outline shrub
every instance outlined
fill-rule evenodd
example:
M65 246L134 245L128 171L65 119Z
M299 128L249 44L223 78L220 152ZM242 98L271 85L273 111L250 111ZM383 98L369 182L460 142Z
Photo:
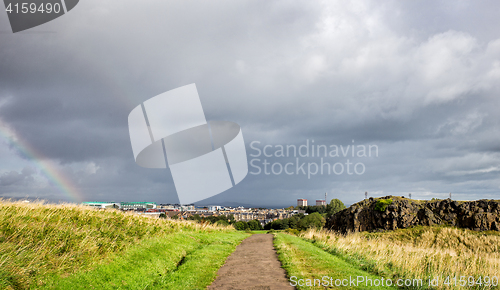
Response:
M238 230L242 231L248 229L248 223L243 221L239 221L237 222L233 225L236 230Z
M223 219L216 221L216 222L215 224L223 226L229 226L229 222L226 220L222 220Z
M385 211L388 205L392 204L393 200L391 199L378 199L374 209L378 211L383 212Z

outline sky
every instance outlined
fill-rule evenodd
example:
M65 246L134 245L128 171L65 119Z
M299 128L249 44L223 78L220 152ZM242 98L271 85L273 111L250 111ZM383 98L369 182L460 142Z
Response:
M144 169L135 163L128 128L128 114L141 103L159 94L195 82L207 120L231 121L240 124L246 146L250 172L240 183L226 191L197 203L201 205L230 204L276 207L295 205L298 197L310 200L340 198L346 205L364 199L365 192L374 197L393 195L424 199L451 197L458 200L500 199L500 7L499 1L181 1L81 0L69 13L50 22L22 32L12 33L6 13L0 12L0 197L45 199L54 202L109 201L154 201L158 203L177 203L178 199L170 169ZM281 154L280 147L303 148L302 153ZM317 155L318 144L328 148L328 153Z

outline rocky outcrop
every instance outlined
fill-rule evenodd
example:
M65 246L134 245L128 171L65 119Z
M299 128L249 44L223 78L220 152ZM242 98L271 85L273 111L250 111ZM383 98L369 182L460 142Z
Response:
M500 202L493 200L461 201L454 201L450 199L425 201L413 200L402 197L387 196L385 197L376 199L372 198L357 203L337 213L328 219L325 227L342 233L351 232L382 230L392 230L419 225L446 225L466 228L479 231L492 230L500 231Z

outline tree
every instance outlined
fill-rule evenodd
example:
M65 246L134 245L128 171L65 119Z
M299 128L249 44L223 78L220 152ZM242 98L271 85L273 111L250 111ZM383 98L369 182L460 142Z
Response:
M302 213L301 216L295 215L289 218L288 221L289 228L296 229L297 229L297 227L301 217L305 217L304 216Z
M234 215L230 214L232 215L228 215L227 218L229 223L231 224L235 223Z
M262 226L258 220L252 220L248 222L248 228L251 230L262 230Z
M329 217L342 210L346 208L346 207L343 203L343 202L338 199L332 199L328 205L327 204L326 214L327 212L327 217Z
M237 222L232 226L234 226L236 230L238 230L242 231L248 229L248 223L247 223L243 221L239 221Z
M320 206L310 206L304 207L305 212L309 214L311 214L315 212L322 214L326 213L326 207L322 205Z
M280 230L282 226L282 220L278 220L280 219L273 221L271 225L271 228L275 230Z
M311 228L315 228L319 229L323 227L325 224L325 218L320 214L316 212L309 215L308 215L299 221L298 226L299 230L305 230Z
M264 229L267 230L275 229L273 227L274 220L273 222L270 222L264 225Z
M281 230L285 230L289 228L289 226L288 219L283 219L282 218L280 227L279 229Z
M271 230L271 229L275 230L279 230L283 229L283 220L278 220L280 219L273 221L265 225L264 228L266 230Z

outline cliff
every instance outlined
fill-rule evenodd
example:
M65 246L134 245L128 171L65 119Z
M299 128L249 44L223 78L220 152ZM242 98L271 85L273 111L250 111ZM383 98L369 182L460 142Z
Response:
M327 220L325 227L332 230L344 233L351 232L382 230L392 230L419 225L446 225L466 228L479 231L492 230L500 231L500 201L494 200L460 201L454 201L450 199L425 201L408 199L403 197L389 196L379 198L372 198L364 200L349 207L337 213Z

